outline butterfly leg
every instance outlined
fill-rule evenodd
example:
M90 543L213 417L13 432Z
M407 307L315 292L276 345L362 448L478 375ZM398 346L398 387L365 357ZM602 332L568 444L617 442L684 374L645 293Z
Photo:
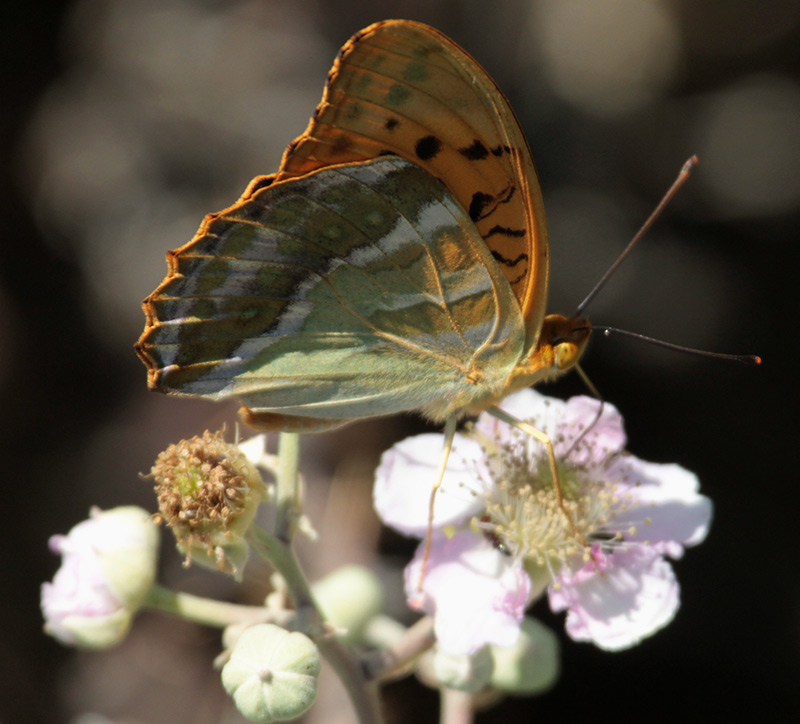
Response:
M563 458L567 459L599 421L601 419L605 403L603 398L597 389L579 364L575 364L574 368L581 378L593 397L600 402L600 404L594 418L589 425L585 427L575 440L573 441L568 450L564 453Z
M428 524L425 541L425 545L417 590L421 591L426 571L432 541L434 508L436 494L441 485L446 468L450 453L452 449L456 427L456 420L455 416L451 416L445 421L444 436L444 442L438 470L437 477L432 489L429 503Z
M545 446L546 450L557 503L573 532L582 545L587 546L564 502L554 449L551 438L545 433L528 423L513 416L496 406L492 406L486 411L491 415L529 435Z

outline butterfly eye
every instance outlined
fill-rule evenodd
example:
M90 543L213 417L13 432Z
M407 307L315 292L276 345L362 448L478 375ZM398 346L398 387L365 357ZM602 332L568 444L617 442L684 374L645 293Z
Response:
M590 330L584 326L573 328L568 335L557 337L554 341L554 348L557 368L563 371L569 369L575 365L582 355L590 334Z
M560 370L567 370L576 364L581 355L585 343L585 339L581 342L577 342L567 339L558 339L554 341L554 348L556 363L556 367Z

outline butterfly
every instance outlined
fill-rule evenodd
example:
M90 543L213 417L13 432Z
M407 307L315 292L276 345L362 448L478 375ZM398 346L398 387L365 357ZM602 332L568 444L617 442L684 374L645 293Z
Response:
M525 430L547 444L554 481L558 477L549 438L494 406L507 394L562 373L577 363L590 334L586 318L545 315L548 278L548 238L542 196L528 144L510 105L487 73L466 52L439 31L414 21L388 20L367 27L345 43L331 69L322 99L305 132L288 146L277 173L255 178L234 206L206 217L193 240L168 255L168 276L143 303L147 325L135 348L147 367L150 388L171 394L241 400L243 421L261 430L322 431L358 419L415 410L444 426L451 442L457 419L486 410Z

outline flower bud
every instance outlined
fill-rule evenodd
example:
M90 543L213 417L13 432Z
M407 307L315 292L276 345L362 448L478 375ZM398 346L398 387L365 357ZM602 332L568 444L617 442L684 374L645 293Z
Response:
M233 698L238 710L249 720L263 724L294 719L308 710L315 700L321 664L319 650L309 638L298 632L289 632L272 624L258 624L242 632L231 653L229 660L222 669L222 682L225 689Z
M78 524L65 536L53 536L50 540L50 548L64 557L52 583L42 584L41 605L45 620L45 631L65 644L93 648L107 648L123 640L130 626L133 616L155 580L158 548L158 533L147 511L131 505L104 511L92 509L89 519Z
M520 695L528 695L542 693L554 685L559 675L559 646L557 637L551 630L536 620L526 616L521 625L520 635L515 645L507 647L490 646L495 669L491 677L492 685L508 693Z
M452 655L438 649L434 657L434 672L437 680L442 686L472 693L481 690L490 680L494 666L492 655L488 646L483 646L471 655Z
M264 499L266 488L255 466L237 446L224 441L222 432L214 433L207 431L203 435L172 445L159 455L151 471L155 479L161 517L171 529L176 538L179 550L187 555L187 564L192 560L240 578L249 549L243 538L253 520L260 502Z
M314 584L311 590L326 620L336 628L346 642L353 643L358 641L365 625L375 616L381 612L383 605L383 587L375 575L369 569L355 565L349 565L338 569Z

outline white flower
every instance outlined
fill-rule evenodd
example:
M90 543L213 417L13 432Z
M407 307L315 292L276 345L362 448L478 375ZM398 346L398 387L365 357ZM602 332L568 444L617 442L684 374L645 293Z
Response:
M58 535L50 539L50 549L64 557L52 583L42 584L41 605L45 620L45 631L66 644L96 648L105 648L119 643L126 635L134 615L155 580L158 546L158 532L146 510L131 506L104 511L92 509L89 519L78 524L66 536Z
M498 554L492 545L479 533L464 528L450 537L438 531L434 535L421 589L420 585L422 569L422 545L412 563L406 568L405 583L406 596L412 608L428 612L435 617L435 630L439 647L448 654L457 655L472 654L486 644L508 646L515 643L530 593L530 580L524 570L509 557Z
M567 610L567 633L576 640L591 641L603 649L614 650L630 647L670 622L679 606L678 585L666 557L679 558L685 546L695 545L705 538L711 516L711 502L699 494L697 477L678 466L647 463L623 452L626 439L620 414L606 402L598 419L599 401L581 396L565 402L525 390L506 399L501 408L551 436L555 451L563 500L559 506L543 444L485 413L470 433L456 436L451 459L434 507L434 536L424 577L420 576L424 545L406 570L409 604L434 616L440 646L452 653L472 652L485 643L513 645L526 605L547 589L552 610ZM385 453L376 475L375 506L384 521L401 532L422 537L427 527L429 498L442 446L442 436L424 435L402 441Z

